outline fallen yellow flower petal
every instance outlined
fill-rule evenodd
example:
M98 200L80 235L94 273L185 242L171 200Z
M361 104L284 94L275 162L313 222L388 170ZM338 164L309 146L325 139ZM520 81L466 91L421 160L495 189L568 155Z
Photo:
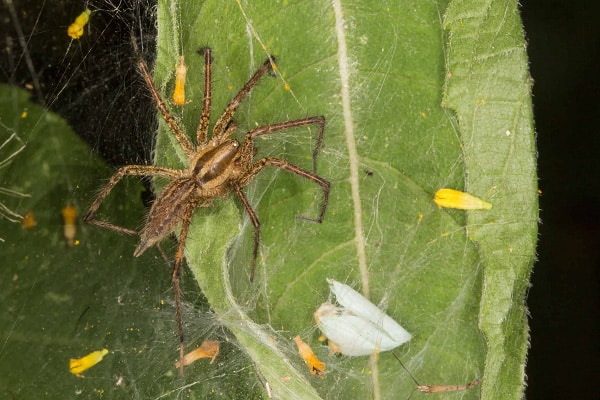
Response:
M22 222L21 225L23 229L30 229L37 225L37 222L35 216L32 211L27 211L23 216Z
M187 103L185 99L185 84L187 72L187 67L184 62L184 58L183 54L180 58L180 62L178 66L176 66L175 81L175 86L173 94L173 103L180 106L186 105Z
M78 16L75 20L68 28L67 32L68 36L74 39L80 39L83 34L85 25L88 23L90 14L91 14L91 10L87 9Z
M467 210L488 210L492 208L492 204L468 193L446 188L442 188L435 193L434 202L440 207Z
M308 344L303 341L299 335L293 338L297 345L300 356L302 357L308 367L311 374L316 375L323 380L325 372L326 364L318 359Z
M64 227L64 235L67 240L67 242L70 246L74 245L74 241L76 233L76 227L75 223L77 215L77 211L72 205L67 205L61 212L63 217Z
M219 343L216 341L205 340L199 347L183 356L183 366L186 366L194 362L199 359L204 358L211 358L211 365L219 353ZM178 360L175 364L175 368L180 368L180 363Z
M103 358L109 352L107 348L99 351L95 351L81 358L75 359L70 359L69 367L71 373L79 377L83 377L81 373L99 363Z

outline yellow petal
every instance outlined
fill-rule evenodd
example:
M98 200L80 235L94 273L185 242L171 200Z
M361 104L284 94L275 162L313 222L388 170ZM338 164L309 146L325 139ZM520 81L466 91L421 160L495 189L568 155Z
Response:
M103 358L109 352L107 348L99 351L95 351L81 358L75 359L70 359L69 367L71 373L75 375L80 376L80 372L81 373L99 363Z
M77 211L72 205L68 205L61 211L63 218L64 226L64 235L69 245L73 245L75 240L76 232L76 227L75 223L77 215Z
M311 374L316 375L323 380L325 371L326 364L318 359L308 344L303 341L299 336L293 337L297 345L300 356L302 357L308 367Z
M199 359L204 358L211 358L211 365L219 353L219 343L216 341L206 340L199 347L183 356L183 365L186 366L194 362ZM176 368L180 368L180 360L175 363Z
M470 194L452 189L442 188L435 193L434 202L440 207L468 210L488 210L492 208L492 204Z
M185 98L185 84L187 72L187 67L184 61L184 57L183 54L180 58L180 64L176 67L175 80L175 86L173 94L173 100L174 104L181 106L187 104Z
M32 211L27 211L23 216L22 224L21 225L23 229L30 229L37 225L37 222L35 216Z
M75 20L68 28L67 32L68 36L74 39L80 39L83 34L85 25L88 23L90 14L91 14L91 10L87 9L78 16Z

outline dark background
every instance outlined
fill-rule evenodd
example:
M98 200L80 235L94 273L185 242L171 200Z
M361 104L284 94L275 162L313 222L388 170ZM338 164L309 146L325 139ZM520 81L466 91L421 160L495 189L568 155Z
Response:
M533 99L538 144L541 220L537 262L534 268L528 302L530 311L531 345L527 366L528 384L527 399L570 399L599 397L595 380L599 375L599 309L600 175L598 159L600 155L600 70L599 66L600 8L595 0L524 0L521 8L528 45L531 73L534 80ZM53 43L64 43L64 37L53 40L56 33L43 31L43 20L58 21L68 20L81 12L81 1L54 1L39 14L39 0L23 0L14 5L24 32L36 32L29 39L28 48L46 48L46 54L31 54L33 66L41 66L39 88L31 92L48 94L44 99L36 98L68 119L71 126L111 163L117 165L148 162L150 155L147 144L152 139L123 132L153 132L152 118L138 118L140 110L151 110L153 106L137 73L129 44L129 31L132 21L143 21L139 35L145 58L150 60L153 50L150 46L153 27L151 1L133 0L119 2L119 20L114 19L109 8L94 13L94 28L106 30L91 32L104 38L93 43L94 48L85 48L84 41L76 42L65 57L65 49ZM20 71L15 66L24 64L6 0L0 8L0 38L7 40L0 45L0 81L22 86L31 79L26 68ZM89 113L90 103L102 108L102 113ZM102 131L103 142L97 141L97 131Z
M599 50L600 30L598 1L573 1L524 0L522 6L522 16L528 41L531 73L534 80L533 99L539 156L538 162L541 212L540 239L538 247L538 261L534 268L528 300L530 311L531 346L527 368L528 382L527 399L577 399L598 398L597 380L600 375L599 327L600 221L600 99L600 63Z

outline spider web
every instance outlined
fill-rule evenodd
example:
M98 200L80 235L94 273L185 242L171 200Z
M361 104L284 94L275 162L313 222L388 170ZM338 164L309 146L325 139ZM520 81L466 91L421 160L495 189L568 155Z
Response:
M296 215L315 216L321 193L312 183L275 169L260 174L245 190L262 223L259 277L253 286L247 282L253 229L239 204L227 202L215 210L202 210L196 220L210 227L211 219L232 228L231 236L211 248L211 231L189 236L189 247L201 249L202 268L226 273L240 310L268 333L278 352L323 398L355 398L355 387L363 387L360 398L399 394L418 399L414 384L393 358L382 354L378 366L379 388L373 382L373 366L368 359L333 356L317 340L319 333L311 318L318 305L328 298L325 278L333 277L360 290L361 282L353 240L355 210L351 206L348 166L354 156L359 172L352 183L359 186L371 298L415 335L415 339L397 351L413 373L426 383L468 383L481 373L481 340L474 319L479 271L461 213L442 213L427 202L435 187L461 185L462 166L451 116L438 110L434 77L439 71L427 71L424 77L398 74L413 67L405 61L401 69L396 66L400 55L423 44L409 38L398 22L389 20L390 36L382 38L369 29L356 35L348 64L358 79L352 82L352 96L361 100L353 109L357 155L347 155L332 11L324 5L294 4L262 9L263 5L171 2L169 18L158 25L173 32L159 45L155 68L158 89L167 97L173 88L173 70L182 51L188 66L187 97L193 102L173 112L192 136L201 111L202 59L195 50L210 44L214 51L213 122L228 101L269 54L277 56L278 69L274 79L264 78L235 114L242 133L256 126L314 115L327 115L326 145L319 157L319 174L332 181L335 188L322 226L297 220ZM0 365L11 372L11 384L0 382L7 394L26 394L29 381L42 376L37 390L63 396L104 394L111 398L259 398L275 385L262 364L246 355L255 348L245 343L239 344L230 329L237 324L243 332L257 333L232 310L212 312L190 273L184 278L184 323L188 351L206 339L219 340L223 352L212 366L204 359L186 369L186 382L179 382L172 364L178 353L169 268L153 249L138 260L131 256L137 240L77 223L80 246L75 248L65 246L59 212L66 203L74 204L81 214L113 170L100 165L93 153L98 153L111 165L148 164L181 166L176 153L165 150L173 142L163 129L154 154L155 108L136 69L129 37L132 30L141 43L142 55L151 64L155 49L154 6L146 2L65 2L63 7L24 2L13 5L34 67L32 71L13 31L13 45L7 48L9 65L2 65L6 82L22 87L37 79L31 94L39 102L62 115L92 150L70 137L63 144L46 130L46 120L56 116L42 109L33 120L32 134L21 136L32 153L45 145L57 156L49 166L57 172L49 194L9 203L14 210L25 212L33 205L39 221L35 232L3 224L0 236L12 237L13 245L6 253L14 261L0 282L3 288L18 283L8 299L30 298L23 306L13 302L4 315ZM279 157L310 170L315 129L295 129L257 140L258 155ZM100 211L110 221L138 229L144 216L141 197L146 192L135 180L120 183ZM324 381L309 375L290 338L299 335L328 363ZM68 360L107 347L112 352L81 381L68 373ZM2 185L34 194L33 186L19 181L27 168L22 159L4 174ZM83 38L72 41L64 34L67 25L88 6L93 12ZM37 345L49 334L38 331L53 318L69 328L51 331L53 350ZM223 221L220 207L236 204L237 214ZM3 122L11 131L27 131L18 118ZM423 283L433 291L447 292L433 299L423 295ZM477 398L472 392L449 394L449 398ZM7 361L23 353L23 364L9 366ZM11 100L13 118L25 106ZM427 133L417 138L400 140L416 130ZM35 242L47 242L49 249L36 250ZM347 19L348 28L356 29L359 21ZM173 255L174 242L165 243L168 253ZM50 372L61 371L60 385ZM436 356L446 357L441 367Z
M37 225L26 230L19 223L0 222L0 236L8 239L1 252L7 263L0 276L4 302L0 346L0 396L37 397L41 394L58 398L103 395L113 398L173 398L212 393L222 398L240 398L240 389L235 385L245 381L243 394L257 398L263 387L230 332L217 323L193 279L184 279L186 346L189 351L207 339L220 341L222 353L212 366L204 359L187 368L187 382L179 381L173 364L177 356L176 326L169 267L154 249L138 260L132 256L137 239L91 228L77 220L76 246L67 246L60 211L70 203L81 216L100 187L113 171L93 154L98 153L113 165L151 162L156 123L153 103L137 71L129 37L134 26L146 57L151 62L155 35L152 3L142 2L68 2L60 6L32 2L6 3L12 23L3 25L9 45L3 47L2 68L5 83L23 87L25 91L3 88L0 122L0 141L11 139L0 155L5 160L23 143L27 145L1 172L1 186L32 197L1 199L11 211L21 214L31 210ZM149 192L132 180L122 182L101 210L102 216L124 226L139 228L144 217L143 200ZM83 380L69 373L69 360L105 348L111 351L99 365L83 373ZM66 36L67 26L88 6L93 12L82 39L72 40ZM64 116L90 147L86 146L57 115L27 101L27 96ZM167 241L164 246L171 255L175 244Z
M205 218L191 233L187 254L201 286L213 306L224 304L219 312L234 319L225 318L223 323L234 325L248 315L268 327L265 332L278 339L271 358L294 353L290 340L296 332L314 332L309 342L318 347L311 314L326 296L325 277L336 276L356 287L360 286L357 271L353 219L358 214L352 209L348 189L348 165L351 160L374 174L355 175L351 184L360 186L359 194L368 205L361 204L368 254L365 268L372 277L371 289L374 297L399 315L410 315L418 320L422 339L414 340L417 356L410 358L417 371L431 379L458 381L477 374L482 340L477 331L473 310L477 309L478 269L474 248L466 237L461 214L442 214L431 205L431 193L440 186L460 186L461 156L452 117L438 109L433 89L429 101L418 100L424 90L413 81L430 78L392 75L399 52L396 48L405 34L392 22L392 44L373 57L375 64L366 66L364 74L350 59L348 63L359 72L351 96L373 93L352 112L357 124L355 137L358 153L348 155L343 123L345 111L340 109L339 87L328 83L337 82L335 50L326 47L335 36L331 30L322 33L321 40L301 43L307 36L292 29L284 34L276 27L285 25L285 16L280 20L272 16L273 10L243 3L241 16L238 3L217 11L207 3L200 11L189 10L181 26L192 26L184 48L188 53L211 37L215 56L220 53L227 65L241 62L251 73L260 57L257 52L278 54L282 76L295 76L303 85L287 80L293 88L308 87L324 81L317 91L291 94L261 85L238 117L242 126L254 126L274 121L283 110L305 109L309 115L320 113L310 101L316 92L323 110L333 106L329 113L326 144L321 156L320 172L334 183L333 197L323 226L313 226L294 220L296 215L309 213L318 206L318 191L283 173L264 174L248 190L263 226L261 284L247 285L248 245L251 234L247 221L243 219L241 236L226 235L207 244L218 225L236 231L238 217L224 211ZM331 375L335 381L309 382L325 397L353 397L355 387L363 387L376 398L385 393L412 392L415 387L406 374L399 373L397 362L388 358L380 363L385 382L375 382L372 377L374 369L366 359L342 360L343 375ZM263 330L242 323L238 334L254 336L257 348L270 348ZM424 298L422 281L454 290L434 301ZM449 351L462 368L450 362L447 369L437 369L434 349ZM261 144L261 151L281 150L292 142L278 136ZM265 359L256 356L255 361L269 383L279 379ZM206 14L215 30L200 33L191 21L202 20ZM225 282L204 268L206 264L219 265L232 283ZM301 165L307 150L286 151L286 158ZM390 106L391 98L394 104L406 104L408 124L396 115L398 109ZM322 348L320 352L334 370L340 361ZM309 10L295 4L285 15L303 15ZM427 134L402 140L401 132L411 132L416 129ZM223 75L215 72L215 82L232 80L229 70ZM231 42L244 49L230 60ZM392 90L399 81L406 81L406 93ZM362 35L356 41L368 49L369 36ZM166 60L176 59L177 53L168 51L163 54ZM168 71L157 72L157 78L170 76ZM382 127L377 118L383 118L391 125ZM228 259L223 262L223 249L228 246ZM476 393L460 393L453 396L476 396ZM268 20L263 30L258 27L262 20ZM224 285L222 294L212 289ZM434 15L439 19L439 10L433 6ZM297 133L294 138L311 136Z

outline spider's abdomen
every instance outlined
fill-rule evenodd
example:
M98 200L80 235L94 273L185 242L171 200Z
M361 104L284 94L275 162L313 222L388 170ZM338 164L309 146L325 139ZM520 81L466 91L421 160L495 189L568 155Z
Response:
M196 201L194 195L196 188L196 184L190 177L184 177L175 180L169 183L160 194L154 202L150 210L145 228L141 234L140 242L134 253L136 257L142 254L145 250L161 240L173 231L183 220L187 208L191 206L195 208Z

